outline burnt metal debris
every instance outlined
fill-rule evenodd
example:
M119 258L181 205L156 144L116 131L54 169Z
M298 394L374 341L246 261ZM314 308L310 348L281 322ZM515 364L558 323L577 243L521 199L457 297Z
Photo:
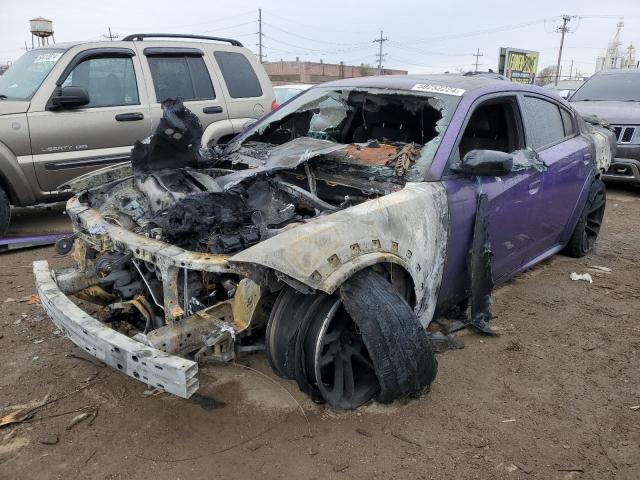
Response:
M478 192L472 244L469 258L471 282L471 297L470 301L471 315L469 324L485 334L495 335L494 331L490 328L489 323L492 318L491 307L492 302L491 293L494 286L491 269L491 262L492 252L487 230L488 197L486 193Z

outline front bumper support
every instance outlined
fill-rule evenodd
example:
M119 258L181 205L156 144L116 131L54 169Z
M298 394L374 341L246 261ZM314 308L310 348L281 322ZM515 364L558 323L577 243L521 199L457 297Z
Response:
M66 296L57 285L46 261L36 261L33 265L36 286L44 309L55 324L67 337L84 350L101 361L146 384L163 389L182 398L188 398L197 391L199 384L196 376L198 369L197 363L178 356L172 355L141 343L119 333L83 311Z

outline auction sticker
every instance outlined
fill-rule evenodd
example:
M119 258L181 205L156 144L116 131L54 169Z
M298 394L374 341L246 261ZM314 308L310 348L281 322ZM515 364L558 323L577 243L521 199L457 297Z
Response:
M463 89L446 86L441 85L421 84L415 84L410 90L432 93L438 93L447 95L462 96L466 90Z

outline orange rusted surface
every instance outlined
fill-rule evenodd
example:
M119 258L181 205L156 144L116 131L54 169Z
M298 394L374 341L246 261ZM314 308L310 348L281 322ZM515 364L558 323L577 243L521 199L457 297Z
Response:
M363 164L385 166L389 159L397 153L397 148L392 145L386 144L381 144L377 147L359 146L351 144L346 147L346 151L348 158Z

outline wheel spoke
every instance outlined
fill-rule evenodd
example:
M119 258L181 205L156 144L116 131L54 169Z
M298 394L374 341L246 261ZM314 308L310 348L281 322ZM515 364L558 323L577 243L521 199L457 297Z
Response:
M344 327L339 327L337 328L336 328L332 331L325 334L324 338L322 340L321 345L326 345L331 344L337 341L340 337L344 329Z
M342 397L343 393L344 385L344 374L343 363L342 359L338 358L334 363L334 381L333 385L332 394L333 395L338 398Z
M338 345L336 343L332 343L324 354L321 355L318 361L320 366L323 367L327 365L332 362L335 358L337 350Z
M598 235L599 231L599 226L595 227L588 224L586 226L585 224L585 229L587 236L591 235L595 237L596 236Z
M344 389L345 396L348 398L353 398L355 391L355 384L353 368L351 361L348 355L344 355L342 359L343 367Z

